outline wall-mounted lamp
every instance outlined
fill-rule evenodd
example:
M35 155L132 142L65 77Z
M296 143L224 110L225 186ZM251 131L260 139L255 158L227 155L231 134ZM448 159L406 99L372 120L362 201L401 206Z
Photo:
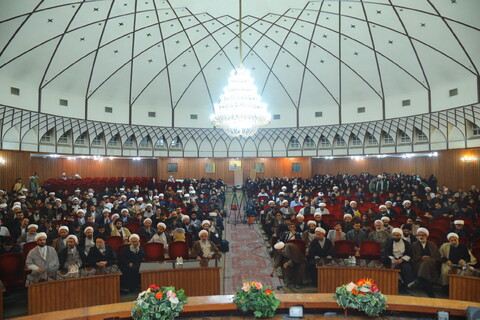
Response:
M465 156L461 158L461 161L466 162L464 163L469 164L473 162L478 160L479 159L473 156Z
M2 165L6 163L6 160L4 158L0 158L0 164Z

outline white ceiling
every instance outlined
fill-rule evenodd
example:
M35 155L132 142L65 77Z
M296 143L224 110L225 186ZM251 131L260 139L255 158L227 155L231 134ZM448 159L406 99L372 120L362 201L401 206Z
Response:
M67 117L108 122L165 126L211 128L208 118L219 99L231 70L239 64L238 0L184 0L180 1L138 0L67 1L63 0L1 0L0 8L0 104ZM317 1L243 0L243 64L250 69L263 100L268 104L270 113L280 115L280 120L273 120L269 127L300 127L383 120L435 112L478 102L478 71L480 67L480 0L427 0ZM10 87L20 88L20 96L10 95ZM449 98L449 90L458 88L458 96ZM68 107L59 106L59 99L68 99ZM410 107L402 107L402 100L411 100ZM105 113L105 106L113 107L112 113ZM147 117L148 112L155 112L156 118ZM198 114L198 120L189 118L191 114ZM366 108L364 113L357 113L360 107ZM315 112L322 112L322 117L315 117Z

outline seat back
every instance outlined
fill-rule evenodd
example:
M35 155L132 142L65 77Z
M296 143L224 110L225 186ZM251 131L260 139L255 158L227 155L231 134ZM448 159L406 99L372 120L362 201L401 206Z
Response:
M23 245L23 253L25 260L28 255L28 254L31 250L37 246L37 243L34 241L30 241L32 242L28 242Z
M111 246L114 251L118 252L118 248L122 245L123 245L123 238L119 236L110 236L106 238L105 243Z
M185 234L185 242L187 242L190 249L191 248L193 247L193 234L188 232L186 233Z
M380 259L382 258L381 251L381 246L379 242L372 240L362 240L360 244L360 257L364 259Z
M304 240L300 239L290 239L292 240L288 240L287 243L293 243L298 248L301 253L305 254L306 252L306 245Z
M137 234L139 229L141 228L141 224L138 222L128 222L126 223L125 223L124 227L128 229L131 233L132 234Z
M355 255L355 251L354 242L350 240L339 240L334 242L335 249L335 253L336 257L344 258L350 256Z
M144 255L145 261L163 261L165 258L164 247L164 243L153 242L152 243L148 243L143 246L144 251Z
M168 247L168 251L169 259L176 259L177 257L181 257L184 259L188 259L189 257L189 250L188 243L183 241L174 241L169 243Z
M4 287L8 290L13 287L23 286L25 281L25 272L24 270L25 266L23 253L17 252L0 255L0 280L4 285Z

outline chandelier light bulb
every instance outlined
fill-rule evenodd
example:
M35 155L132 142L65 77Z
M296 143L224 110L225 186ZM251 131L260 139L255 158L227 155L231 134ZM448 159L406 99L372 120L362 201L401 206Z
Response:
M236 137L249 137L255 134L260 126L267 125L271 121L271 116L267 111L267 105L261 101L261 97L257 93L257 89L251 76L248 70L242 66L232 71L228 80L228 84L220 98L220 102L214 105L215 113L210 117L213 125L222 128L229 136Z

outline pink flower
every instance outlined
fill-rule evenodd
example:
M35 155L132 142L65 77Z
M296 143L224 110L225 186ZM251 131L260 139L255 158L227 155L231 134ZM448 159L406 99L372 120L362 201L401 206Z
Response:
M376 284L372 284L370 287L372 293L375 293L379 291L379 289L377 285Z
M253 283L257 290L261 290L263 287L262 283L258 282L255 282Z
M250 291L251 287L249 283L248 282L244 282L243 287L242 285L242 289L245 293L246 292Z
M172 298L172 299L176 297L176 293L170 290L168 291L167 292L167 297Z

